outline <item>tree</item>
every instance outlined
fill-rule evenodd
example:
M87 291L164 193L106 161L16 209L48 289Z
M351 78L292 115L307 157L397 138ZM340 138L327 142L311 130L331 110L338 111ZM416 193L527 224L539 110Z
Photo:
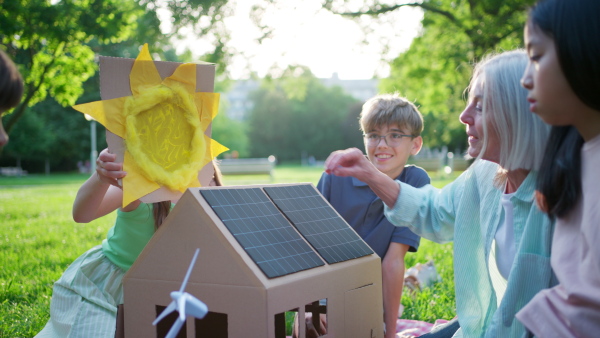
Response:
M382 91L391 92L397 91L411 100L415 101L424 117L424 131L422 135L426 145L433 148L446 146L453 151L458 148L463 148L465 144L465 137L464 128L457 118L465 105L463 97L464 90L468 83L472 68L466 56L471 53L470 46L467 38L451 29L445 29L438 25L429 25L423 35L414 39L409 50L396 58L391 64L391 73L389 77L381 81ZM444 20L434 16L433 20ZM440 39L446 43L439 43Z
M246 126L243 122L229 119L223 111L225 109L220 109L221 111L213 121L212 126L212 138L230 149L228 152L236 151L240 157L249 157L249 140L247 135ZM226 153L222 154L223 155L228 154Z
M343 147L346 148L355 147L360 149L364 149L364 141L360 127L359 118L364 102L357 102L349 107L348 113L344 119L341 126L343 143Z
M426 0L420 2L412 1L391 5L378 0L365 1L356 6L356 1L340 0L342 1L324 0L324 7L336 13L353 18L357 18L363 15L377 16L404 7L418 7L424 10L422 34L414 39L409 49L391 62L391 76L381 81L381 91L398 91L418 104L425 120L424 143L432 148L447 145L449 149L464 148L465 142L464 128L458 120L458 114L464 107L463 92L469 82L473 62L481 59L485 54L493 51L513 49L522 45L522 32L526 17L526 10L535 0Z
M350 3L354 6L357 1L345 0L340 1L324 0L324 7L338 14L350 17L358 17L364 15L376 16L405 7L418 7L424 10L426 15L423 21L424 28L439 21L428 22L434 16L444 19L442 27L446 28L451 27L455 31L465 35L471 44L472 58L479 59L485 54L494 50L506 40L513 40L517 42L522 42L523 27L526 17L526 10L537 1L535 0L424 0L420 2L412 1L392 5L386 4L386 1L373 0L364 2L358 10L351 10Z
M192 0L167 2L156 0L123 1L119 0L63 0L54 4L46 0L16 0L3 2L0 11L0 44L19 66L25 82L25 90L22 102L5 121L5 129L9 133L27 110L43 100L49 95L62 106L72 106L83 92L83 83L95 73L97 67L94 61L95 53L100 52L104 55L112 55L113 52L139 48L140 43L139 39L147 38L151 42L157 42L164 46L168 46L168 42L183 26L191 26L196 34L203 34L217 27L221 27L215 39L216 50L210 56L221 59L227 55L223 48L226 38L226 33L220 24L224 15L226 0ZM165 34L160 31L155 10L165 5L172 15L172 31ZM174 50L168 48L162 53L169 59L175 58ZM132 50L131 55L121 54L117 56L135 57L138 52Z
M69 108L64 108L52 99L46 99L29 109L28 113L23 116L19 122L18 127L14 129L9 144L4 148L0 166L15 166L15 161L19 161L22 167L31 172L43 172L46 168L46 164L53 171L70 171L77 170L77 162L84 162L90 159L90 122L83 118L82 114ZM97 139L99 150L106 146L104 138L103 127L97 123L98 128Z
M301 158L302 154L311 155L318 159L325 159L332 151L346 147L342 129L346 118L352 106L356 101L337 87L327 88L306 67L296 66L291 66L278 78L268 78L264 80L259 90L252 95L254 106L249 118L249 137L252 141L250 148L252 157L265 157L273 154L280 160L297 160ZM360 134L356 129L356 135Z
M101 42L118 41L127 37L131 32L131 28L140 12L133 2L125 2L116 0L62 1L53 5L44 0L21 0L5 2L0 10L0 41L19 66L25 82L24 96L21 104L15 109L5 125L6 131L10 132L16 123L23 115L28 107L33 106L50 95L59 103L65 106L74 104L76 99L83 93L82 84L95 72L94 53L90 47L84 44L94 38Z

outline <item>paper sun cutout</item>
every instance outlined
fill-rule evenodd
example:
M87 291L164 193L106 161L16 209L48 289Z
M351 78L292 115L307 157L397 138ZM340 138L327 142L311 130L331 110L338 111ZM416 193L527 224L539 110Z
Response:
M118 98L77 105L73 108L94 118L111 132L124 139L125 146L124 163L124 171L128 172L123 181L123 206L159 189L163 186L173 191L183 192L190 187L199 187L198 171L227 149L204 134L218 112L219 93L196 92L196 64L181 64L168 78L162 79L149 53L146 43L134 63L129 76L130 88L133 95Z

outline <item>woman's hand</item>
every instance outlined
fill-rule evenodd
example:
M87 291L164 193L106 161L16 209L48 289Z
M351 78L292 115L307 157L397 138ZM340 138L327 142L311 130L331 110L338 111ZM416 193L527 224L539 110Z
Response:
M333 151L325 162L325 171L329 174L333 174L337 176L351 176L356 178L363 182L369 184L369 180L375 175L380 173L378 169L366 158L362 151L356 148L350 148L345 150Z
M338 176L351 176L367 184L388 207L392 208L395 204L400 191L400 186L391 178L377 169L365 156L362 151L356 148L349 148L349 149L332 152L325 162L325 170L328 174L332 174Z

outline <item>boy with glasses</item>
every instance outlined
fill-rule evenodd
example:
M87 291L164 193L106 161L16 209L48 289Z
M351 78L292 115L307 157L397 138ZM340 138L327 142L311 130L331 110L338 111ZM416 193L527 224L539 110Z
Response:
M316 187L337 211L371 247L382 259L382 270L384 317L386 337L395 337L396 325L404 281L405 266L404 258L407 251L416 252L421 239L406 227L396 227L387 220L383 213L383 203L369 187L368 185L352 177L341 177L324 173ZM385 94L373 97L364 104L360 117L360 126L363 133L367 158L382 172L392 178L416 187L421 187L430 183L430 179L424 169L406 163L410 155L416 155L422 147L422 139L420 135L423 129L423 117L414 104L396 94Z

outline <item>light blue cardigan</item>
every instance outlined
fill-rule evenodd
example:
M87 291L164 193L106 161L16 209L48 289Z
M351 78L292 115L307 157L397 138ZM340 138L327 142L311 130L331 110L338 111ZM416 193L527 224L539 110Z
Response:
M511 269L506 290L499 307L490 277L488 261L493 240L497 229L503 219L503 209L500 202L502 191L495 187L493 181L499 166L487 161L476 161L467 171L441 190L428 185L419 189L401 183L401 192L393 209L385 207L385 216L395 225L409 227L416 233L427 239L440 243L454 241L454 266L457 313L463 337L521 337L525 327L515 318L515 314L539 291L557 284L550 265L550 254L554 224L534 204L534 192L537 176L533 171L529 174L511 199L514 206L514 237L517 250L514 263Z

